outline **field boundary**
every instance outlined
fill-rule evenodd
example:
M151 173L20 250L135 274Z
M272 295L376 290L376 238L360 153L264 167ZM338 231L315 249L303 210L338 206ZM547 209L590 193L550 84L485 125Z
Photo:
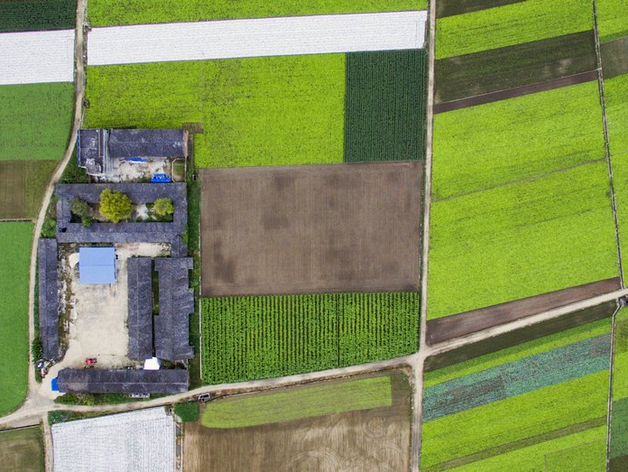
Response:
M598 70L592 70L544 82L507 89L500 90L483 94L451 101L438 103L434 107L434 113L437 114L461 109L495 102L551 90L584 83L595 80L598 76Z
M605 144L605 158L607 162L608 177L610 190L610 197L615 229L616 246L617 250L619 271L622 288L625 288L625 282L622 258L621 243L619 226L617 214L617 206L615 192L612 162L608 129L608 125L605 101L604 88L604 79L602 58L599 35L597 23L597 13L595 0L591 0L592 6L593 26L596 50L596 55L598 66L598 84L602 114L603 128Z

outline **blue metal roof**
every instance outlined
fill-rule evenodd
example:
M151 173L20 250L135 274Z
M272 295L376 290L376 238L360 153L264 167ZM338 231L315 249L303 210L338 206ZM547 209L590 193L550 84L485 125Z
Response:
M83 247L79 249L79 275L80 283L85 284L111 284L115 283L115 251L113 247Z

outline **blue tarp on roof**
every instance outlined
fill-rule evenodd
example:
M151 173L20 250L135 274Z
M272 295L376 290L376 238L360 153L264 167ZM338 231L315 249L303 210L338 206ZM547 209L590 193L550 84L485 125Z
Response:
M81 284L111 284L115 283L115 251L113 247L83 247L79 249L79 278Z

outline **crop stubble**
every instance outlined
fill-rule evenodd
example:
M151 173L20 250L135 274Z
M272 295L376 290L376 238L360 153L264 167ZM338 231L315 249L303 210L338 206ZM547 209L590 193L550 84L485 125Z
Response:
M202 296L281 294L359 291L410 291L418 289L421 188L421 162L268 168L202 170L201 228L202 232Z

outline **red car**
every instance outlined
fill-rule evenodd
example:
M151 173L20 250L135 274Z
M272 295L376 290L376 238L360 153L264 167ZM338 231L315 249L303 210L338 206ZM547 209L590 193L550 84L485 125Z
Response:
M95 358L86 358L85 360L85 364L88 365L92 365L97 363L97 359Z

